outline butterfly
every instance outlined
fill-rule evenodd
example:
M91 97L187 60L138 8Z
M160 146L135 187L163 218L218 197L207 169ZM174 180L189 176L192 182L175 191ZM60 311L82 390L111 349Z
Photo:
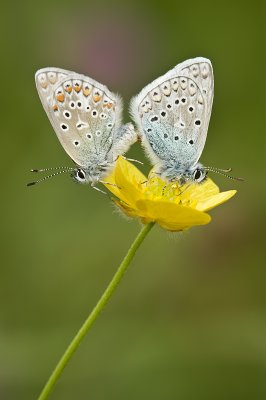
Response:
M75 181L81 183L88 183L97 190L96 184L101 183L103 178L108 175L114 166L118 156L124 154L137 139L136 131L131 123L121 125L122 115L122 101L120 97L108 90L108 88L95 80L86 76L73 72L57 68L45 68L37 71L35 76L36 86L41 102L61 144L66 152L75 163L75 167L58 168L57 172L48 177L65 172L70 172ZM34 172L45 171L50 169L32 170ZM27 185L34 185L42 180L38 180Z
M187 60L179 64L162 76L158 78L148 85L135 97L131 101L131 114L137 126L145 150L155 167L155 173L160 175L162 179L169 181L178 181L183 184L188 181L201 182L206 178L208 170L219 173L228 172L232 169L222 170L203 166L199 161L205 144L211 114L214 92L214 79L211 61L202 57Z

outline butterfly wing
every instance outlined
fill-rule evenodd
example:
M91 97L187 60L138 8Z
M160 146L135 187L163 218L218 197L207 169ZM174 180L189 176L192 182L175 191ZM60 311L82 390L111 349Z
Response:
M210 61L205 58L198 57L179 64L174 68L145 87L131 102L131 109L132 115L138 127L145 148L152 162L157 163L175 160L185 168L192 166L199 160L206 140L208 126L210 118L213 99L213 90L214 86L212 66Z
M51 104L54 89L61 80L73 72L67 70L51 67L47 67L49 68L44 68L37 71L35 75L35 80L38 93L43 106L49 118L50 118L48 112L50 102Z
M87 167L92 164L98 164L106 161L107 155L113 144L113 138L116 131L121 124L122 104L121 99L116 95L109 91L107 87L90 78L83 75L54 68L48 68L36 72L36 83L39 94L45 110L50 120L60 142L67 153L77 165ZM51 72L57 74L55 82L51 84L50 81Z

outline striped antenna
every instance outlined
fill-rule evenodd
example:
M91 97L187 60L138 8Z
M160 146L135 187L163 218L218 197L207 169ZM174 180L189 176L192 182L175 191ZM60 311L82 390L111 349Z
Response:
M234 177L227 174L227 173L232 171L232 168L224 169L217 168L211 167L204 167L205 170L208 171L216 173L226 177L227 178L233 180L240 181L244 181L244 179L239 177Z
M67 170L71 171L75 169L76 168L70 167L52 167L48 168L34 169L29 170L31 171L29 172L35 172L35 173L39 172L43 172L55 170L63 170L67 171Z
M32 186L51 178L55 176L57 176L63 173L64 173L76 170L74 169L76 168L66 167L57 167L53 168L37 169L32 169L31 172L43 172L51 170L56 170L58 171L54 173L40 179L32 182L30 182L26 185L28 186Z

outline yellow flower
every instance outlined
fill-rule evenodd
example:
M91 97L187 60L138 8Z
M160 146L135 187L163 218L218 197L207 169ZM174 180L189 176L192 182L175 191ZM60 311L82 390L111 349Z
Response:
M127 215L131 217L139 217L142 223L146 224L153 221L157 223L162 227L170 231L181 231L196 225L203 225L209 223L211 218L206 212L231 198L237 192L234 190L223 192L219 192L219 188L208 177L202 184L194 183L187 183L181 186L177 182L171 183L167 183L151 172L148 179L132 164L120 156L112 173L112 174L105 179L106 186L117 198L113 200L121 210Z

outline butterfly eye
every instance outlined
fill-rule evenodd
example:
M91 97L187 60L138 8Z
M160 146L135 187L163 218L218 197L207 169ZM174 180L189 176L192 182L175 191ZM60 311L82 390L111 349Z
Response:
M76 173L76 177L78 181L82 182L84 181L86 177L85 173L82 169L78 169Z
M206 174L200 169L196 169L194 172L193 177L194 180L199 183L199 182L203 181L204 177L205 179Z

